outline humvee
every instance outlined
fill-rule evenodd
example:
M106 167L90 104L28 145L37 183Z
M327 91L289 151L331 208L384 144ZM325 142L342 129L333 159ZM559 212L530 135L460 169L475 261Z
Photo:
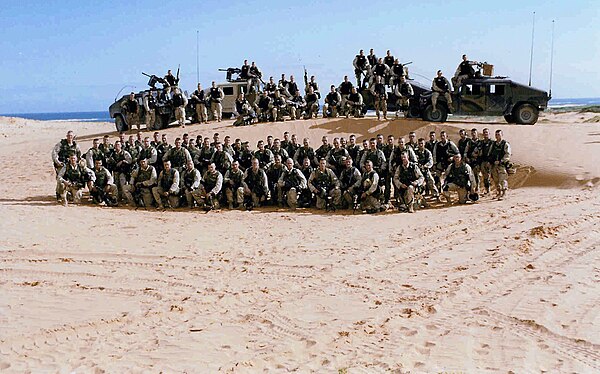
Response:
M454 115L497 116L503 116L508 123L512 123L532 125L537 122L539 113L547 108L550 99L547 92L542 90L520 84L504 77L489 77L481 76L464 80L458 94L451 93L453 102L452 109ZM422 118L427 121L436 122L443 122L447 120L448 110L448 104L444 96L439 96L436 109L432 108L431 101L432 90L420 94L419 107Z
M419 118L421 115L421 111L419 101L420 95L429 91L427 87L418 82L410 79L409 82L413 88L414 94L409 101L409 109L407 114L409 118ZM375 99L369 88L361 88L357 91L360 92L363 98L363 114L366 114L368 110L375 110ZM397 103L399 98L392 92L388 92L387 107L388 112L395 112L399 109Z
M239 75L241 70L238 68L230 68L226 69L219 69L219 71L226 71L226 83L217 83L216 86L222 89L224 94L224 97L221 103L222 105L222 114L223 118L229 118L236 113L236 105L235 103L240 93L244 93L246 98L251 105L254 104L257 97L256 93L253 89L248 94L248 85L247 80L237 77L233 77L234 74ZM209 118L213 119L213 115L210 109L210 87L204 89L208 114ZM196 117L195 110L193 116Z

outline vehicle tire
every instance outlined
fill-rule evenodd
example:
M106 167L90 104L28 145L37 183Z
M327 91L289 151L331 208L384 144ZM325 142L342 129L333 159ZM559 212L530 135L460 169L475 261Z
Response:
M515 120L513 115L511 114L507 115L504 115L504 119L505 119L507 123L515 123Z
M532 125L536 123L538 119L539 113L537 108L530 104L523 104L515 108L513 112L513 117L516 123L521 124Z
M170 115L168 114L166 115L161 115L157 116L157 118L155 128L157 130L165 129L168 127L169 123Z
M438 106L438 110L434 110L432 105L428 105L422 115L424 120L431 122L445 122L447 119L447 110L445 106Z
M420 109L416 106L410 106L408 110L408 118L419 118L421 115Z
M128 127L122 115L118 114L115 117L115 125L116 129L119 133L124 132L128 130Z

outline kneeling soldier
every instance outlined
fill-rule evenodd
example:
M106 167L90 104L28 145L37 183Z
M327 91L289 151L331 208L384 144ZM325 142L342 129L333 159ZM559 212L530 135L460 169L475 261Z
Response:
M147 209L152 206L154 200L152 192L153 187L155 187L157 182L157 173L155 168L149 164L147 159L144 158L140 160L140 167L132 172L129 186L128 184L125 193L130 206L135 207L140 198L141 198L145 208Z
M401 155L401 162L397 167L393 177L394 185L397 190L397 194L407 207L409 213L414 213L414 199L415 189L423 184L424 180L424 177L417 163L411 162L409 160L409 155L404 151Z
M166 199L171 207L172 208L177 208L179 204L180 182L180 177L179 173L176 169L171 167L171 161L164 161L163 164L164 169L161 172L158 178L158 186L152 188L153 195L158 205L156 209L164 209L164 199Z
M86 184L91 191L92 183L94 180L94 176L92 171L86 167L78 163L77 155L73 154L68 156L68 162L58 172L56 194L62 199L64 206L68 206L68 201L67 194L71 195L75 203L80 203L80 201Z
M451 205L451 201L450 192L454 191L458 191L459 203L461 204L465 204L467 200L467 195L469 192L474 193L476 192L476 182L471 167L463 161L460 154L453 155L453 163L449 165L446 171L446 176L444 185L442 189L445 197L447 205Z
M95 203L102 205L117 206L117 187L114 183L113 177L109 170L102 165L102 159L98 158L93 161L95 165L93 171L95 176L95 180L90 191L90 193Z
M288 158L285 163L285 166L281 175L278 181L278 199L279 203L283 203L285 197L286 204L292 209L296 209L298 205L298 197L307 187L307 180L300 170L294 167L294 163L292 159Z
M200 197L200 192L199 188L202 179L200 173L194 166L194 162L190 160L186 162L186 166L182 173L181 178L182 187L184 191L187 204L191 210L194 206L194 201L198 201Z
M335 208L340 207L341 203L341 192L338 179L333 171L326 167L326 161L323 157L319 162L319 167L312 172L308 181L309 189L316 195L316 209L325 209L327 206L327 200L331 199Z

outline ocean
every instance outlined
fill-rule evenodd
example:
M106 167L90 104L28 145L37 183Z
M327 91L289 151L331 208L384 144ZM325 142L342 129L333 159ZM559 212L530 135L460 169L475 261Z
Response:
M114 122L107 111L97 111L95 112L69 112L47 113L32 113L0 114L0 116L11 117L16 117L37 120L46 120L72 122ZM572 106L579 106L600 105L600 98L566 98L562 99L552 99L549 103L550 108L556 108Z

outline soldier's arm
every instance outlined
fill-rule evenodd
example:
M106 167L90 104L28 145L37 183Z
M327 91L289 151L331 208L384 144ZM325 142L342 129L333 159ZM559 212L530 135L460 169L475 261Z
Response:
M388 170L393 170L392 160L394 160L396 156L395 153L396 153L396 149L394 148L391 153L390 156L389 161L388 159L387 166Z
M418 159L414 151L411 147L407 147L409 158L410 161L413 162L417 163L418 161Z
M229 184L231 180L231 170L227 170L225 174L223 179L224 183Z
M413 96L414 95L414 91L412 85L410 84L408 84L408 90L409 96Z
M316 172L318 171L314 170L309 177L308 184L310 191L316 194L320 192L314 187L313 182L316 176Z
M247 169L244 173L242 179L241 184L244 189L249 189L249 187L247 183L246 184L246 180L248 176L249 169Z
M129 184L135 186L135 181L138 175L138 171L137 169L133 171L130 176ZM112 178L112 173L110 173L109 174Z
M59 164L60 162L58 156L59 158L60 147L61 149L61 144L60 142L56 144L52 151L52 159L54 163Z
M460 152L458 148L455 143L454 143L450 141L450 147L452 151L453 154L460 154Z
M300 170L296 169L295 170L295 171L299 180L299 188L304 189L305 189L308 187L306 178L302 172Z
M379 177L377 173L374 173L373 175L373 179L372 183L370 187L366 192L367 195L371 195L375 192L378 187L379 183Z
M400 97L404 96L400 93L400 84L397 84L395 88L394 89L394 94L396 97Z
M103 166L104 171L107 175L107 183L110 184L114 184L114 179L112 173L111 173L104 167Z
M171 193L173 193L179 189L180 182L180 178L179 173L176 169L175 171L172 185L170 186L169 191Z
M433 148L432 156L432 160L434 165L438 163L439 161L437 159L437 144L438 146L437 142Z
M504 149L504 155L501 161L503 163L509 162L512 153L510 145L508 142L505 142Z
M400 181L399 179L400 173L400 169L398 166L395 171L392 179L393 183L393 185L397 188L399 188Z
M129 164L131 164L133 160L132 157L129 152L125 151L123 151L124 155L124 161Z
M466 164L466 168L468 172L469 179L471 187L471 191L475 191L477 184L474 174L470 166L471 165Z
M417 186L419 186L423 184L424 182L424 176L420 169L417 167L415 167L415 181Z
M93 152L90 150L89 150L86 155L86 161L87 165L89 168L93 168L94 166Z
M358 95L359 101L358 100L358 105L363 105L363 99L362 94L359 93Z
M264 191L269 191L269 188L268 177L264 170L261 170L261 171L263 178L262 177L263 184L262 188L263 186Z
M184 156L186 161L186 165L189 161L192 161L193 163L193 159L190 153L187 149L184 148Z
M426 149L425 150L426 163L423 165L428 169L430 169L433 165L433 157L430 151Z
M60 170L57 176L57 180L60 182L65 182L64 176L66 172L66 165L64 165Z
M442 92L442 91L435 83L435 78L432 82L432 86L431 87L433 91L438 92Z
M217 180L215 186L210 192L211 193L216 196L221 190L222 189L223 179L223 175L219 172L217 172Z
M193 169L194 173L194 181L191 186L192 189L197 189L200 185L202 179L199 171L195 169Z
M340 184L339 180L335 174L331 169L328 169L328 173L332 182L334 186L334 188L340 188Z
M144 109L148 112L150 109L148 103L148 96L144 96L143 103Z
M184 95L182 95L183 99L183 105L184 107L187 106L188 102L188 98Z
M148 158L148 163L152 165L156 163L157 159L157 153L156 149L152 148L151 150L151 154L149 160Z
M356 56L353 61L353 67L358 70L360 69L357 64L357 62L358 58Z
M354 191L358 191L359 187L360 189L361 181L361 174L359 170L357 169L354 170L354 176L355 182L351 187L350 185L350 189L353 189Z

